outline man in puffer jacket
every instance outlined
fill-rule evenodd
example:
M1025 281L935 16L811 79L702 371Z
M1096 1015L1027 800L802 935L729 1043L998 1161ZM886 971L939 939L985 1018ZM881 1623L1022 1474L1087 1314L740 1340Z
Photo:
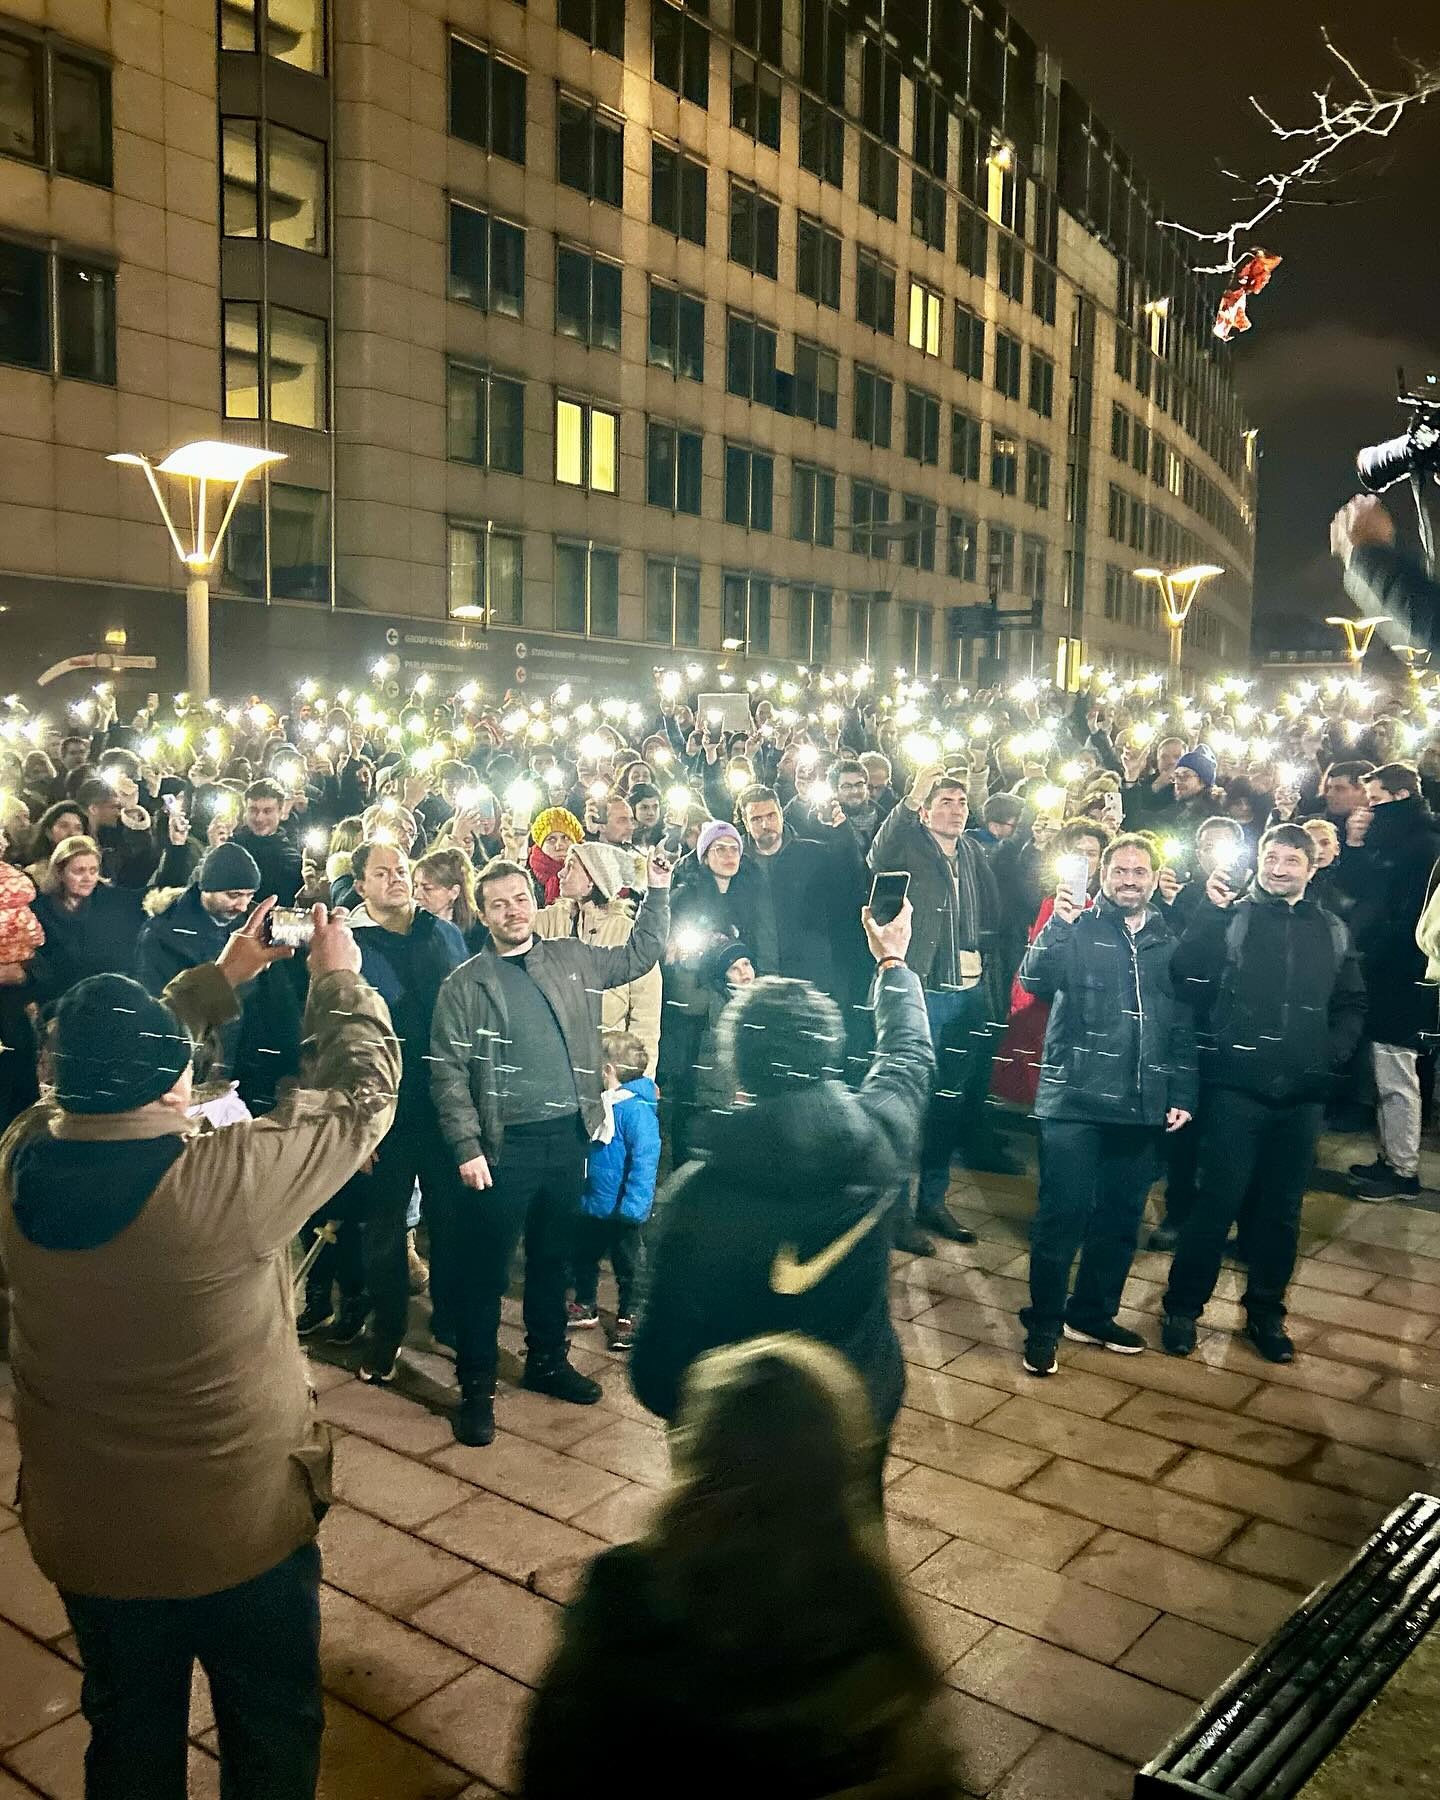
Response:
M617 1031L602 1036L605 1120L599 1138L590 1146L580 1216L576 1224L574 1261L575 1297L569 1306L569 1325L579 1327L598 1325L597 1288L600 1257L608 1255L618 1284L617 1315L609 1346L618 1351L632 1348L643 1261L642 1230L653 1208L661 1144L658 1117L658 1089L645 1073L647 1048L635 1034Z

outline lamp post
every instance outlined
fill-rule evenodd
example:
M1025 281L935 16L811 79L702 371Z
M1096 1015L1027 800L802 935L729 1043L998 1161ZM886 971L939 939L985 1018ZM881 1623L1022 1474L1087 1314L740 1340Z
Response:
M1180 671L1183 630L1199 588L1207 581L1223 573L1222 566L1211 564L1194 564L1170 571L1153 568L1140 568L1133 571L1137 578L1154 581L1160 589L1167 627L1170 634L1169 666L1173 678Z
M1379 624L1388 621L1390 615L1371 615L1359 618L1336 616L1327 617L1325 622L1340 629L1345 640L1347 658L1352 666L1352 671L1358 670L1366 655L1375 631Z
M187 576L186 599L187 681L189 693L197 701L207 698L210 690L209 589L213 568L246 481L260 469L284 460L283 453L205 439L180 447L155 466L145 455L129 452L112 453L106 460L143 469L174 548ZM189 507L188 543L182 538L157 476L162 474L185 482ZM210 530L211 486L230 490L217 526Z

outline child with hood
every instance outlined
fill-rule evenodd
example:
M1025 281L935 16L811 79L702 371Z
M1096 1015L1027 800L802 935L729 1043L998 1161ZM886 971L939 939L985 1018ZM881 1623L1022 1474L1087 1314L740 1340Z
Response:
M607 1256L615 1273L618 1290L617 1315L609 1346L615 1350L628 1350L633 1343L636 1307L643 1265L642 1229L652 1214L661 1146L656 1084L646 1076L647 1050L641 1040L629 1032L602 1033L605 1117L599 1137L590 1146L573 1259L575 1298L569 1305L570 1325L585 1328L599 1324L597 1292L600 1259Z

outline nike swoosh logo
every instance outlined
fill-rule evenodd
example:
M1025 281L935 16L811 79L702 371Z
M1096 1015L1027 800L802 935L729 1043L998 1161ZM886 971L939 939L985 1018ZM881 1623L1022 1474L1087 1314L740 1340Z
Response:
M853 1226L814 1256L803 1263L798 1260L794 1243L781 1245L773 1260L769 1281L771 1291L777 1295L791 1297L803 1294L814 1288L869 1234L885 1215L891 1203L887 1195Z

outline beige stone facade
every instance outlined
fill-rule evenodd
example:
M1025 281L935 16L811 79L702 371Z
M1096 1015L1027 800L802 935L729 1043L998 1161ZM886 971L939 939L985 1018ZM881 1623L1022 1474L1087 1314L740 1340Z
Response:
M812 0L690 8L690 51L708 68L706 106L655 79L654 20L679 21L674 7L547 0L333 0L320 58L303 39L314 0L274 0L248 52L251 5L210 0L0 0L0 33L94 54L112 64L112 186L0 156L0 237L93 257L115 269L114 383L0 364L0 586L33 597L36 577L94 602L96 628L143 590L176 592L179 574L142 482L102 461L112 447L160 452L187 438L220 434L286 451L268 500L238 518L228 588L274 602L263 630L283 636L294 604L419 621L458 644L504 629L546 640L576 624L576 570L587 580L578 621L622 644L661 646L653 599L664 577L698 593L698 631L681 606L676 645L714 654L738 634L752 659L895 662L973 678L986 643L953 634L948 614L993 599L1016 619L1037 598L1042 630L1010 629L998 643L1013 672L1072 673L1083 659L1135 671L1164 663L1165 637L1133 568L1201 559L1222 564L1186 639L1197 668L1248 657L1255 452L1213 351L1194 342L1198 289L1159 293L1164 274L1062 205L1075 103L1057 68L1008 27L1026 73L991 119L908 61L893 79L864 34ZM235 131L328 151L323 240L297 249L293 228L234 237ZM524 233L522 305L480 305L452 254L452 203ZM619 269L619 348L591 347L557 326L557 248L588 253ZM579 101L622 131L620 205L580 192L557 165L558 113ZM619 415L614 492L557 481L557 401L573 399ZM523 164L455 97L454 40L485 65L524 75ZM520 451L465 460L456 386L492 376L524 387ZM704 380L679 377L647 355L652 281L703 301ZM651 221L654 141L705 168L704 245ZM651 424L700 435L699 514L651 502ZM942 101L944 247L912 229L917 111ZM778 205L775 279L731 260L732 178ZM762 400L728 391L731 314L773 330L778 381ZM833 478L833 544L794 537L796 464ZM797 264L801 220L838 240L839 290L807 298ZM891 381L889 448L856 437L856 386L870 370ZM857 317L861 252L894 272L893 333ZM832 425L797 415L824 405L796 368L797 342L836 359ZM818 117L844 137L841 180L824 180L801 164ZM908 342L912 280L937 296L938 355ZM869 487L887 492L889 530L864 556L851 547ZM959 367L957 302L983 324L979 376ZM867 162L894 168L896 218L864 203ZM748 30L763 69L734 110L778 122L731 125ZM288 364L287 318L325 346L324 365ZM726 450L748 451L754 496L748 526L734 520L738 474ZM1116 334L1134 340L1150 393L1116 372ZM811 50L824 30L844 40L817 95ZM1030 402L1037 357L1052 364L1050 416ZM983 273L956 259L962 230L988 242ZM904 534L907 501L934 508L933 564L923 516ZM271 165L269 205L277 222L295 209ZM623 16L623 57L582 39L577 24L600 42ZM957 409L976 423L976 450L955 450ZM1002 337L1016 364L1009 394L998 367ZM1112 456L1115 406L1125 411L1125 449ZM1187 383L1199 398L1188 430L1178 395ZM1053 285L1053 323L1036 293Z

